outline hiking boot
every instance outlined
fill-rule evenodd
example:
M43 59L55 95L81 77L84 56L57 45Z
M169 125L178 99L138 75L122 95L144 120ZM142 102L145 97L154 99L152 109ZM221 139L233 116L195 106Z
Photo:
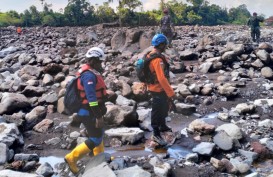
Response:
M172 132L172 129L166 125L162 125L162 127L161 125L159 129L160 131L161 132Z
M152 137L152 140L159 144L161 146L166 146L167 144L167 142L159 135L155 135L155 133Z

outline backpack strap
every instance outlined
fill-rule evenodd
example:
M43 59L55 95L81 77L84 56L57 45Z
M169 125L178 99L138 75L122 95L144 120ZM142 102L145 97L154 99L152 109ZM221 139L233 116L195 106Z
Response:
M151 51L150 51L146 53L144 57L146 58L144 59L148 59L145 61L149 64L150 61L156 58L161 58L162 59L164 64L167 65L168 65L168 61L167 63L165 56L159 53L158 52L154 53L151 54ZM149 57L146 56L150 55L149 56Z

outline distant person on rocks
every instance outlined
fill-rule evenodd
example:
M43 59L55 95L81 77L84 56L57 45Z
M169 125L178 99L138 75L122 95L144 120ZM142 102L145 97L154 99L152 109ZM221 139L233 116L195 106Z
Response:
M104 151L103 138L104 133L103 124L103 117L106 112L106 108L104 103L107 95L106 90L106 86L103 79L102 75L99 73L103 71L101 63L105 60L105 55L102 49L97 47L92 47L94 48L89 49L85 56L86 64L82 65L80 69L78 70L77 75L80 76L77 82L77 87L79 91L82 102L81 108L78 112L78 118L84 125L86 129L88 135L88 139L73 149L70 153L65 156L65 161L68 165L71 171L76 174L80 171L77 165L77 161L82 158L87 154L93 152L94 156Z
M153 129L153 134L152 139L160 145L163 146L167 145L166 141L162 138L160 133L167 131L172 131L172 129L166 125L166 121L165 119L168 115L169 108L173 98L175 94L174 91L169 82L169 64L166 58L162 53L166 50L168 44L168 40L166 36L162 34L156 34L153 38L151 43L154 48L151 52L147 54L147 60L150 57L155 59L150 60L149 67L150 74L149 79L151 82L147 83L147 87L152 96L152 102L151 121L151 125Z
M258 13L254 12L252 17L248 20L247 24L250 28L251 32L251 35L253 42L259 42L260 40L260 25L259 23L264 21L265 20L261 17L257 16L257 14Z
M168 39L169 43L169 47L171 47L171 43L174 35L174 33L176 33L173 23L169 14L169 10L168 9L164 9L163 11L164 15L161 19L160 22L161 33L165 35Z
M17 27L16 31L19 37L22 33L22 28L21 27Z

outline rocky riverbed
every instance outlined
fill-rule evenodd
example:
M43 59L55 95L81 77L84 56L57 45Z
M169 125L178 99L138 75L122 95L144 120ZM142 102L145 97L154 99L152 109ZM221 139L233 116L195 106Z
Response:
M262 38L259 44L251 42L249 29L244 26L186 26L176 27L178 34L171 47L165 52L171 62L171 82L176 94L175 102L178 112L172 112L166 119L168 125L172 127L174 133L167 133L163 135L171 146L165 149L156 149L157 144L151 141L150 108L151 101L148 93L143 91L143 84L137 81L134 63L138 58L151 49L150 42L158 27L120 28L108 28L99 25L90 27L62 27L58 28L44 27L26 28L21 36L16 35L14 27L0 28L0 166L0 176L25 176L32 177L49 176L60 177L73 176L62 160L65 154L86 139L84 128L78 123L76 114L68 115L63 104L66 83L73 78L83 59L85 53L90 47L97 46L103 48L107 56L107 60L104 64L105 70L103 74L108 90L107 114L105 115L106 129L104 140L107 152L96 157L87 157L80 161L79 165L86 168L82 176L131 176L135 174L139 176L197 176L273 176L272 163L273 144L272 133L273 123L272 119L273 93L273 48L273 27L262 27Z

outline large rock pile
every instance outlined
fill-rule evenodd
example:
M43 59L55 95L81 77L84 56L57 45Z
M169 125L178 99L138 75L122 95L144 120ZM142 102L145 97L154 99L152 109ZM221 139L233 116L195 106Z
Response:
M36 167L39 158L38 154L22 154L18 153L25 142L23 136L33 136L41 134L60 133L58 137L46 137L42 140L46 147L53 148L71 149L86 138L83 132L74 131L70 132L68 128L70 123L77 123L76 115L67 116L63 103L66 83L70 81L79 66L83 61L85 52L92 46L98 46L104 49L108 59L104 64L105 70L103 74L108 89L109 97L105 119L106 124L110 127L106 132L106 136L111 140L110 145L118 147L128 144L145 143L145 132L151 131L150 118L151 120L150 97L145 90L145 86L137 80L134 65L135 61L145 53L151 49L150 42L156 31L151 27L127 28L103 28L91 27L51 28L45 27L27 28L25 33L20 37L11 32L1 34L0 56L0 165L11 163L11 168L23 171L33 171ZM180 159L165 159L161 156L138 157L140 159L120 159L108 164L104 161L85 170L87 175L93 173L93 167L108 171L110 176L120 176L128 174L129 169L143 176L150 176L154 174L158 176L167 176L173 167L197 166L201 168L206 166L202 160L209 159L209 166L214 168L216 172L226 172L232 174L245 174L249 172L253 162L272 155L273 149L270 131L273 125L270 116L272 104L273 86L271 82L273 78L272 28L262 29L262 39L260 44L250 43L250 36L244 28L239 26L196 27L186 26L177 28L178 36L173 42L174 47L166 50L166 54L171 60L171 83L176 95L175 102L177 109L177 113L171 115L171 120L174 116L183 117L207 113L213 110L219 112L217 116L223 125L218 125L198 119L190 123L181 133L163 136L173 142L177 139L186 138L194 140L195 144L186 155L180 155ZM49 164L42 164L35 173L45 176L53 173ZM42 147L38 144L25 144L24 148L37 150ZM124 169L125 165L119 161L144 165ZM2 170L1 174L12 174L10 170ZM61 119L55 114L63 116L66 120ZM223 107L223 103L230 103L227 107ZM184 137L187 133L192 136Z

